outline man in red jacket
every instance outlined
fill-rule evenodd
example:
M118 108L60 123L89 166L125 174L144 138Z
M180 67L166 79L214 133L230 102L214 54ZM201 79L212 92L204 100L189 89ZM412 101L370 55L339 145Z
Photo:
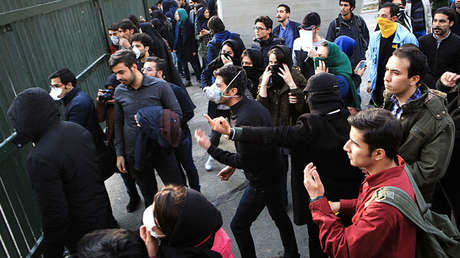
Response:
M390 205L369 200L377 189L384 186L392 186L400 188L415 200L414 191L404 168L404 162L397 154L402 135L402 130L399 121L392 116L391 112L381 109L368 109L348 118L351 128L349 141L345 144L344 149L348 155L351 165L361 168L366 175L357 199L329 203L324 194L325 190L315 167L313 163L308 164L305 170L304 184L311 198L310 208L314 222L319 225L321 246L324 252L332 257L415 257L416 226L409 221L398 209ZM341 222L338 213L348 216L352 216L352 225L345 227Z

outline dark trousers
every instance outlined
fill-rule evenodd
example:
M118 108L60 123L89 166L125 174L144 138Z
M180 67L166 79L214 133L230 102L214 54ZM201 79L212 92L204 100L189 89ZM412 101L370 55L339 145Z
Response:
M192 151L192 139L191 135L186 136L175 149L175 154L178 161L182 167L185 171L188 181L190 187L195 190L200 191L200 187L199 178L198 172L193 160Z
M131 174L127 173L119 173L122 179L127 191L129 198L135 200L140 198L138 194L134 177Z
M128 171L134 178L139 187L144 198L144 205L147 207L153 203L153 198L158 190L157 182L155 176L154 169L156 169L164 185L172 184L181 185L185 185L185 181L173 150L168 150L160 148L154 148L149 155L147 155L143 163L143 167L140 171L133 168L133 159L130 157L128 164Z
M281 180L280 184L281 190L281 196L283 207L287 207L288 206L287 181L287 175L289 168L289 155L286 153L290 152L287 150L289 149L281 148L281 156L280 154L281 160Z
M184 72L186 81L190 81L190 72L188 66L189 61L195 73L195 75L197 79L197 81L200 81L201 73L201 68L197 54L189 60L185 60L182 58L178 58L178 67L182 67L182 68Z
M251 258L256 257L254 242L250 230L251 225L257 218L264 208L267 207L270 215L279 230L283 246L285 250L285 257L299 257L299 255L295 235L292 224L282 205L279 185L273 186L273 189L257 189L249 185L248 185L244 192L230 226L234 235L242 257L244 258L251 257Z

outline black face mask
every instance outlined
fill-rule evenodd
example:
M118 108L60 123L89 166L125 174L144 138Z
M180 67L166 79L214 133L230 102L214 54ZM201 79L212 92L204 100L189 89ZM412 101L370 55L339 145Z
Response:
M245 71L248 78L252 80L258 80L261 74L259 70L252 66L243 66L243 68Z
M281 88L284 83L284 79L280 76L277 74L280 73L280 69L282 66L278 64L274 65L270 65L270 66L269 70L272 72L271 79L271 87L280 88Z

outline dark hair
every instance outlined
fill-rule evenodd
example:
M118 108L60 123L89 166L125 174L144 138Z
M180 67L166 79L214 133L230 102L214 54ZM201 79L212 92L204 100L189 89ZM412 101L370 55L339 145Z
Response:
M355 0L339 0L339 4L342 2L348 2L350 6L350 7L354 9L355 7Z
M223 22L220 18L216 16L212 16L209 20L207 26L208 24L208 27L211 31L214 34L225 31L225 26Z
M223 82L228 86L227 91L232 88L236 88L238 90L237 93L238 96L244 96L244 95L246 88L247 79L245 71L241 67L230 64L231 65L225 65L214 72L214 76L220 76L223 78ZM229 85L231 81L231 85L229 87Z
M118 29L118 24L116 23L111 24L108 28L108 30L117 31Z
M135 30L135 26L132 21L131 21L128 19L123 19L123 21L122 19L118 25L118 28L124 31L127 30L131 30L131 29Z
M130 258L141 258L148 257L147 249L144 242L137 233L124 229L101 229L103 230L98 230L88 233L82 237L77 246L77 252L75 257L82 258L103 258L107 257Z
M186 190L185 186L171 185L167 185L159 192L154 196L154 217L158 223L157 226L161 232L168 236L172 234L175 227L177 221L182 211L185 202L186 194Z
M284 4L279 4L277 8L277 9L281 7L284 7L286 12L286 13L290 13L290 7L288 5Z
M271 29L273 25L273 22L271 18L267 16L260 16L256 17L254 24L256 24L258 22L259 22L263 23L266 28L267 29Z
M76 87L77 83L77 80L74 74L67 68L63 68L51 74L48 78L50 80L54 78L60 78L61 82L66 85L69 82L71 82L73 87Z
M131 50L127 49L122 49L124 50L119 50L110 56L108 63L110 68L112 68L120 63L123 63L129 68L133 67L131 66L136 63L136 57L135 53Z
M321 19L319 14L315 12L310 12L303 18L302 25L309 26L313 25L316 26L320 26L321 24Z
M132 14L128 16L128 18L134 25L134 26L138 28L139 26L139 21L137 17L135 17L137 16Z
M274 54L276 57L278 64L288 64L288 60L287 62L285 53L279 48L277 47L269 50L267 54L268 56L268 57L272 54Z
M131 45L133 41L137 41L141 42L144 46L145 48L146 46L150 47L153 45L153 41L151 37L148 34L144 33L134 33L130 38L130 43Z
M395 4L391 2L388 2L384 3L380 6L379 10L383 8L390 8L390 16L393 17L398 15L399 11L399 6L398 6Z
M408 46L405 45L397 49L393 52L393 56L394 56L407 59L409 62L408 74L408 78L409 78L415 75L419 75L420 76L420 80L424 77L426 64L427 62L427 58L423 53L417 46L410 44L406 45Z
M447 7L441 7L434 12L433 17L433 19L436 14L443 14L447 16L449 21L450 22L454 21L454 25L455 24L456 18L456 13L454 9Z
M379 108L371 108L359 112L356 114L349 117L348 122L351 126L357 129L363 133L363 141L369 145L369 154L377 148L381 148L385 150L386 156L390 159L395 159L398 153L399 147L401 143L402 135L402 130L400 122L394 117L390 111Z
M156 67L157 72L158 71L161 71L166 72L167 68L167 64L165 60L155 56L150 56L146 58L145 63L150 62L154 62Z

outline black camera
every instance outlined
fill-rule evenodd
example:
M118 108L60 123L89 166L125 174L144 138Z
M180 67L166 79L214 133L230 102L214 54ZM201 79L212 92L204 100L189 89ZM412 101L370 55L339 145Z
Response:
M102 89L102 93L103 94L99 95L99 101L103 103L104 103L109 100L112 100L114 97L114 90L112 89L104 89L103 91Z

